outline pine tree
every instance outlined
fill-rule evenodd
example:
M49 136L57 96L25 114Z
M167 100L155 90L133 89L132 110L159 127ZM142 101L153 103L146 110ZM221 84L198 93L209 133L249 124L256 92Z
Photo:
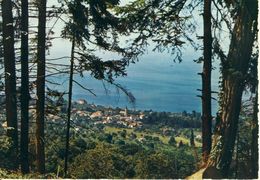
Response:
M190 146L195 147L194 134L193 129L191 129L191 133L190 142Z
M169 146L170 145L176 146L177 143L174 137L172 136L171 136L168 142Z
M204 10L203 15L204 23L203 27L204 27L203 47L203 52L204 56L203 63L202 84L202 146L203 162L206 163L211 149L211 134L212 136L211 128L212 124L211 107L211 84L212 56L212 45L211 24L211 0L204 0Z
M17 118L17 112L16 85L15 59L14 42L14 31L13 22L12 5L12 1L10 0L3 0L1 3L2 7L3 33L3 52L4 56L5 76L5 84L6 106L6 117L8 129L7 130L7 134L11 139L13 144L12 149L11 161L12 161L14 168L17 167L18 163L17 155L18 153L18 141Z
M36 82L37 88L36 114L36 159L37 171L42 174L45 173L45 146L44 133L45 111L45 62L46 56L45 58L46 36L46 0L39 0L37 5L38 5L39 14L38 15L38 34L37 38L38 42L37 47L37 78Z
M208 166L212 166L220 169L223 177L227 178L229 174L229 170L235 143L239 117L241 106L242 95L245 87L246 77L249 67L250 60L252 55L253 45L256 39L257 25L257 17L258 13L257 8L257 0L244 0L239 3L234 1L225 1L226 5L233 9L232 14L231 14L234 20L234 25L232 33L229 51L226 59L222 60L222 84L220 98L220 110L217 117L217 121L213 138L213 144L211 153L212 155L208 162Z
M28 147L29 139L28 141L29 123L29 116L28 112L29 108L29 97L30 99L29 90L29 75L28 62L29 58L28 39L28 33L29 35L28 28L28 0L22 0L21 3L22 12L21 17L21 122L20 151L21 165L21 169L22 173L28 173L29 171Z
M69 91L68 96L69 94L68 101L67 118L67 123L66 140L65 154L64 169L64 176L67 177L68 162L69 148L70 129L71 107L72 100L73 84L74 66L74 65L75 41L74 37L73 36L71 51L70 69L69 86Z
M64 170L65 178L67 174L68 164L70 130L71 104L73 89L73 83L75 83L92 94L95 95L92 91L84 87L72 78L76 67L83 77L83 71L90 71L92 76L98 80L103 80L114 85L125 93L131 101L135 100L131 93L129 92L119 84L114 83L114 76L126 75L125 72L125 66L127 66L130 60L135 54L127 51L123 48L119 47L117 34L120 28L118 24L118 19L108 11L108 4L112 6L118 4L118 1L113 2L109 1L92 1L92 0L87 3L79 1L70 1L66 3L70 17L70 18L62 32L62 37L70 40L72 44L71 54L70 69L68 100L67 119L66 142L65 153ZM106 51L115 52L123 57L119 60L104 60L93 54L93 50L89 49L85 46L86 43L94 45L99 47ZM77 68L74 61L78 60ZM108 36L109 33L112 37Z

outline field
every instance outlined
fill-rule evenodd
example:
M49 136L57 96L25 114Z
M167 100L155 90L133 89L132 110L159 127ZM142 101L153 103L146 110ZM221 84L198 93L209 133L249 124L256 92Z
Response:
M126 130L128 136L129 135L132 133L135 133L138 139L143 138L141 137L147 136L158 137L162 143L163 142L164 144L168 144L170 137L171 136L164 136L158 133L153 133L141 132L137 132L133 130L135 129L125 128L120 128L116 127L106 126L104 129L105 132L108 133L118 133L120 131ZM184 144L189 144L189 139L188 139L184 137L176 136L175 139L178 144L181 140ZM200 147L203 145L199 142L195 141L195 143L196 147Z

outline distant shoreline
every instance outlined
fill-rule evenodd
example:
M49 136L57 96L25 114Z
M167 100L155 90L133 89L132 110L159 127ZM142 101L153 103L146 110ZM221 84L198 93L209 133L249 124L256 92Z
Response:
M200 113L202 112L194 110L190 111L185 110L181 111L163 111L151 109L139 109L134 107L128 106L123 107L118 106L114 107L116 106L97 104L93 102L89 102L85 99L83 98L79 98L81 99L73 99L72 103L75 104L81 104L77 102L81 101L85 101L87 104L94 105L97 107L100 106L98 107L108 108L117 109L117 108L121 109L125 109L126 108L133 111L137 111L150 112L167 113L184 113L182 112L191 113L193 112Z

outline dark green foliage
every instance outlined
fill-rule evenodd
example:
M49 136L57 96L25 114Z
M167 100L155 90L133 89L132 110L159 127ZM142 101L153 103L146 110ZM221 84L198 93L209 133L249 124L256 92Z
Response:
M57 140L52 141L52 143L47 145L46 152L46 158L49 160L46 163L46 171L49 172L56 172L58 166L61 166L62 159L64 159L65 155L65 149L64 142L60 141L63 139L59 138L55 139Z
M13 167L13 163L12 160L11 162L9 157L14 155L11 153L13 153L12 148L13 144L11 138L10 138L6 136L0 136L0 145L1 143L0 150L0 167L7 168L11 168L11 169L15 167Z
M125 141L120 139L120 140L115 141L115 144L120 145L125 145Z
M150 178L154 177L163 178L179 178L188 176L196 168L190 165L193 163L195 164L191 149L187 146L180 148L162 143L159 138L149 134L152 130L146 129L141 137L146 137L147 138L144 142L140 142L136 139L132 139L126 129L121 129L118 134L116 133L106 133L106 127L101 130L90 125L85 128L89 128L79 134L73 131L72 130L70 143L69 166L68 177L75 178ZM64 142L60 136L65 131L51 126L47 128L48 130L48 135L52 135L52 142L47 135L47 140L46 157L49 161L46 161L46 171L57 173L62 177L64 172L61 167L63 166L64 146ZM113 143L108 142L110 135ZM123 132L123 137L119 134ZM51 133L54 131L58 131L55 133ZM155 172L151 171L155 168ZM184 156L187 156L186 160Z
M151 142L149 142L145 143L146 146L152 149L156 148L155 147L155 144Z
M185 177L194 170L195 161L192 155L187 154L188 150L187 148L184 152L184 150L159 152L154 152L150 154L149 155L148 153L140 155L136 169L137 173L137 177L142 178L169 178L174 179L179 178L183 178Z
M171 136L168 143L170 145L176 146L177 143L174 137L172 136Z
M153 137L153 141L160 142L160 141L159 137Z
M112 143L113 137L111 134L105 133L107 134L102 134L98 137L99 141L104 141L108 143Z
M111 178L115 176L116 172L116 170L113 164L112 153L110 149L101 144L94 149L90 150L74 159L74 163L71 164L70 169L71 175L72 177L81 178L86 178L84 179L91 178Z
M124 131L120 131L119 133L121 137L126 138L127 133L126 130L122 130Z
M113 159L113 166L115 167L117 174L116 176L118 177L133 178L135 175L134 165L125 158L120 154L114 152L112 157Z
M184 147L184 142L183 144L182 139L179 143L178 147L180 148Z
M135 144L128 144L118 147L108 146L104 144L99 144L96 148L85 152L81 154L74 158L70 170L71 177L76 178L181 178L185 177L194 170L195 166L194 167L195 162L193 157L189 154L189 150L184 148L181 150L176 150L168 152L164 152L156 151L150 149L146 150Z
M149 141L153 140L153 137L148 135L145 135L144 138Z
M111 8L119 4L119 1L114 1L108 0L100 1L90 0L86 1L80 0L74 0L70 1L65 1L64 6L72 17L66 22L60 36L74 42L75 42L75 49L73 54L76 60L74 69L77 69L77 72L80 73L81 77L84 77L84 72L88 71L95 79L104 81L112 84L126 95L131 103L135 102L134 96L124 87L119 84L114 82L114 78L120 76L126 76L126 71L125 67L129 65L129 62L134 60L138 57L136 53L125 48L120 48L118 38L119 34L122 30L118 22L118 18L111 12ZM97 49L92 47L97 47L101 49L105 52L113 52L120 57L116 59L104 59L97 56L96 53ZM95 95L91 90L87 90L92 94ZM74 81L76 83L81 86L82 85Z
M191 146L195 146L194 135L193 129L191 129L190 143Z
M258 159L252 159L252 150L251 146L253 141L252 132L254 128L253 113L251 110L253 109L253 105L254 101L245 101L243 104L241 111L240 116L238 127L238 134L236 140L235 148L233 157L232 159L233 163L231 163L231 173L230 173L232 178L241 179L245 179L250 178L254 179L252 172L253 167L255 164L251 160L255 161ZM244 170L246 169L247 171Z
M146 158L142 159L139 159L136 169L137 169L137 177L142 178L174 178L171 167L170 168L168 159L165 159L163 154L159 153L155 153L148 156L143 156Z
M186 178L189 173L191 174L193 173L190 173L195 171L196 163L194 156L191 152L193 150L189 150L189 148L187 147L183 147L185 148L182 148L176 152L175 153L177 154L172 154L172 157L174 157L174 161L177 161L172 163L175 163L175 166L178 173L178 177L181 178ZM174 164L172 164L173 165L174 167Z
M131 139L136 139L137 137L138 136L134 133L131 133L130 136Z
M183 8L185 4L186 0L153 0L145 1L135 0L125 6L116 8L117 14L123 17L121 21L122 25L130 33L134 33L138 35L134 40L131 48L135 51L139 53L143 53L149 44L149 40L151 40L156 44L154 50L163 51L166 49L175 55L175 59L181 61L181 53L180 49L183 45L185 40L192 43L192 39L187 36L188 32L194 31L194 26L188 22L189 16L181 16L180 13Z
M103 61L102 59L90 54L84 54L79 53L81 56L79 60L79 64L82 71L90 71L92 76L98 80L107 79L112 82L113 81L113 77L124 76L126 75L125 69L126 63L122 61L117 60L109 61Z
M108 39L107 34L109 29L119 30L117 21L119 20L115 17L112 13L108 11L108 3L110 6L114 6L118 4L118 2L112 3L108 1L98 1L90 0L87 2L80 0L73 0L66 3L69 12L72 16L73 22L69 21L62 32L62 36L65 38L73 39L73 36L75 36L76 44L86 49L84 41L88 40L91 44L94 42L90 40L91 36L96 39L95 44L106 49L110 49L114 45L116 45L112 48L117 48L117 50L121 50L120 49L116 44L109 44L107 40Z
M191 132L189 128L185 129L184 128L181 132L181 135L185 137L190 138L191 136Z
M157 178L180 178L188 176L195 168L190 164L195 163L188 146L178 149L177 147L162 143L159 138L149 134L151 130L144 131L142 136L147 138L144 142L140 142L136 139L132 139L124 129L120 130L118 135L115 133L105 133L105 128L101 130L89 125L86 130L79 133L72 131L70 139L70 151L68 160L69 166L68 177L73 178ZM63 134L65 130L58 125L51 124L47 126L46 141L46 172L56 174L60 177L64 176L63 167L65 151L64 147L64 138ZM8 153L8 149L3 145L0 149L1 153L0 156ZM122 132L127 136L123 137L119 133ZM32 173L34 170L35 166L33 163L32 168ZM30 152L32 148L32 144L30 145ZM32 174L33 178L37 176ZM113 143L110 143L110 139Z
M138 152L144 149L142 146L134 143L126 143L128 144L121 145L119 148L119 152L125 156L132 155L132 156L136 154Z
M172 116L171 113L159 112L151 112L146 118L142 119L142 122L148 125L149 125L149 129L151 129L154 127L150 125L154 125L163 126L178 128L200 128L201 126L201 122L200 118L196 117L193 116L195 115L186 112L186 114L184 115L176 115ZM158 127L155 127L154 130L158 129Z
M105 126L102 124L97 124L97 128L100 130L102 130Z

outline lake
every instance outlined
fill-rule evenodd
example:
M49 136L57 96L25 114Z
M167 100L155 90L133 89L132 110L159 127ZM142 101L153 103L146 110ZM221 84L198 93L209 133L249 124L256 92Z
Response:
M201 77L196 74L202 71L202 64L198 64L193 61L198 55L195 53L186 53L189 55L184 55L182 63L174 63L170 54L162 53L149 52L149 54L142 56L137 64L131 64L127 69L127 76L118 78L115 80L128 90L136 97L136 102L134 105L128 102L127 98L122 92L118 92L116 88L109 84L105 84L106 90L103 83L90 77L90 75L86 72L84 79L80 78L78 75L74 78L86 87L93 90L97 96L95 97L75 84L73 88L73 100L82 99L86 99L88 103L92 103L97 104L114 107L119 107L132 109L161 111L172 112L181 112L185 110L189 112L193 110L201 113L201 99L196 96L202 93L196 90L201 88ZM218 70L214 70L213 73L212 83L213 90L217 91L218 89L217 85L218 81ZM56 87L57 89L64 90L68 89L68 81L65 81L62 86ZM217 110L217 102L212 99L213 107L213 116ZM60 78L64 80L64 77Z

